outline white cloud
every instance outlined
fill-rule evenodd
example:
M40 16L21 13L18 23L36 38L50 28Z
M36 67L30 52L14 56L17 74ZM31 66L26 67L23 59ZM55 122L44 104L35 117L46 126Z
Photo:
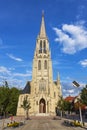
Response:
M72 90L67 90L69 94L70 94L74 93L74 89L70 89Z
M32 76L32 72L31 71L28 73L24 73L26 74L20 73L14 73L13 76L22 77L28 77Z
M82 67L87 67L87 59L85 59L79 62L80 63Z
M61 29L59 29L56 27L53 28L53 29L55 32L57 36L57 38L55 38L55 41L61 44L62 46L62 50L63 52L68 54L72 54L76 53L76 52L84 49L87 48L87 30L82 24L81 26L81 22L80 25L76 25L70 24L71 25L65 24L63 25Z
M32 72L31 70L26 70L26 72L25 73L21 73L15 72L14 74L14 68L9 68L2 66L0 66L0 85L4 85L3 84L6 79L10 87L12 86L13 88L13 86L18 87L22 87L23 88L28 80L31 80Z
M63 92L68 94L69 95L74 93L76 91L73 89L63 89Z
M0 73L5 74L6 74L10 75L11 73L11 71L5 67L4 66L0 66Z
M67 78L65 82L64 80L61 84L62 84L62 88L63 96L66 97L70 95L71 96L76 96L81 92L81 88L83 87L79 87L79 89L75 87L73 87L72 82L69 78L69 81Z
M11 54L7 54L8 57L16 61L20 61L18 62L24 61L20 58L16 57Z

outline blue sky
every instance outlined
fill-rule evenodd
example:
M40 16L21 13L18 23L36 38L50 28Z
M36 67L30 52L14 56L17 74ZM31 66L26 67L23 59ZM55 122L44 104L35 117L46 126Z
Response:
M32 79L32 64L34 53L36 41L37 36L40 30L41 18L42 14L42 10L44 10L45 14L46 33L49 39L51 51L53 67L53 77L55 81L57 78L58 72L60 73L60 77L62 86L63 95L65 96L72 95L72 96L77 94L80 89L86 84L87 84L87 12L87 0L32 0L0 0L0 84L1 84L5 81L3 80L7 80L10 86L15 86L19 88L24 88L24 87L27 81ZM79 89L77 89L72 86L72 81L74 80L78 81L80 85L81 85Z

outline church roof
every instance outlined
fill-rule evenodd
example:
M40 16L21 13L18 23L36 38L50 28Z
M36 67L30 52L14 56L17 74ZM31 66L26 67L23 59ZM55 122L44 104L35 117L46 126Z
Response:
M75 98L76 97L69 96L65 98L65 101L73 102L73 101Z
M30 81L28 81L25 87L22 91L22 94L30 94L31 88Z

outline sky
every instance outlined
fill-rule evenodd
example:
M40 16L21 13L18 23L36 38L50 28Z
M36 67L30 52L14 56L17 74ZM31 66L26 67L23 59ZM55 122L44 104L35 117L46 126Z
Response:
M7 80L10 87L14 86L20 89L25 87L27 81L31 81L32 79L32 66L36 42L37 35L39 34L41 22L42 12L43 9L44 11L45 18L46 32L48 37L51 50L51 54L53 70L53 79L56 80L59 72L62 88L63 96L65 97L70 95L73 96L77 95L82 88L87 84L87 0L0 0L0 85L2 85L3 84L5 80ZM80 85L80 87L78 88L73 87L72 83L75 79Z

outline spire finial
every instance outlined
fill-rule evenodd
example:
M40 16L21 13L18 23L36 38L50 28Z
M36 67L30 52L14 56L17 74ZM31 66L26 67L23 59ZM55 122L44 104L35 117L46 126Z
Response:
M44 10L42 10L42 17L44 17Z

